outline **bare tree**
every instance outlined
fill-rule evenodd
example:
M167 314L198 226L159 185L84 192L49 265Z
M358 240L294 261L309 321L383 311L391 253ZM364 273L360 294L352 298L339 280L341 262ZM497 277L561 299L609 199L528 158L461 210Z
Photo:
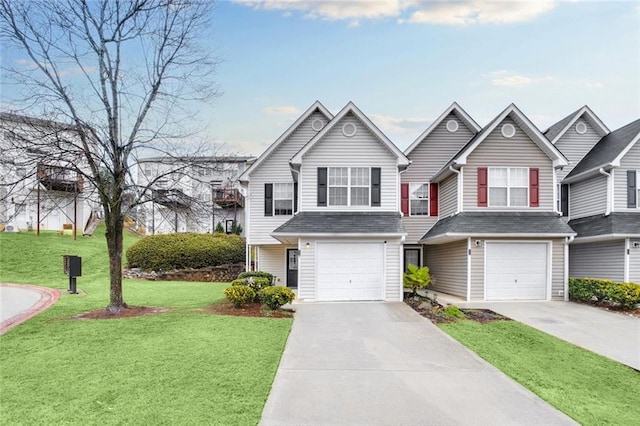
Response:
M136 186L134 176L138 158L147 154L187 157L202 155L201 147L187 142L195 131L185 126L200 101L209 101L217 94L213 79L215 59L201 41L208 32L213 9L211 0L32 0L28 1L0 0L0 22L2 42L22 55L10 62L5 54L3 69L4 77L12 80L17 104L27 111L38 111L40 116L67 123L76 136L57 139L28 138L22 142L22 148L45 146L30 151L30 162L42 160L64 162L64 167L73 169L95 188L103 209L110 266L110 311L117 312L127 307L122 292L123 219L129 210L149 198L151 188L161 175L142 186Z

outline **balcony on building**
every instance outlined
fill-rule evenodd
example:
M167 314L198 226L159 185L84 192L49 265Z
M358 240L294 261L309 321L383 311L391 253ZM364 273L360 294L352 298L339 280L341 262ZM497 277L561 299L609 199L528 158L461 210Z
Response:
M69 192L82 192L83 188L83 179L80 173L72 169L61 166L38 164L37 171L37 179L47 190Z
M213 194L213 202L222 208L244 208L244 197L239 189L233 188L215 188L215 186L212 190Z

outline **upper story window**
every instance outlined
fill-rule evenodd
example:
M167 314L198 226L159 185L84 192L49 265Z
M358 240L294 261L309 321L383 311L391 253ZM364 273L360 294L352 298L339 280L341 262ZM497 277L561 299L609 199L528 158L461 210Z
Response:
M529 168L504 168L490 167L488 170L488 198L490 207L527 207L529 204Z
M293 215L293 183L273 183L273 209L274 215Z
M410 216L429 215L429 184L423 183L410 183Z
M328 167L328 180L329 206L369 206L370 190L370 174L368 168Z

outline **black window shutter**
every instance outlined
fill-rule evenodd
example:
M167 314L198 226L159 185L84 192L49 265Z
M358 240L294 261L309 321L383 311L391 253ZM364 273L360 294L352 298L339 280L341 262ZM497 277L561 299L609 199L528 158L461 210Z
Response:
M294 213L297 212L298 208L298 183L296 182L294 182L293 187L293 211Z
M327 168L317 168L317 183L318 181L317 190L317 206L327 206Z
M265 210L264 212L265 216L273 216L273 184L269 183L268 182L265 186L264 190L265 194Z
M637 205L637 187L636 176L637 172L634 170L627 170L627 208L635 208Z
M381 206L381 168L371 168L371 206L377 207Z
M567 184L562 184L561 187L560 201L562 216L568 216L569 214L569 185Z

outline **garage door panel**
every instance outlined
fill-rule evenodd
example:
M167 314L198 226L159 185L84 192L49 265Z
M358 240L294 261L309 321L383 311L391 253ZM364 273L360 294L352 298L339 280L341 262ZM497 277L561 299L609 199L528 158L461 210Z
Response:
M490 300L542 300L546 299L548 275L548 243L508 243L486 242L486 292L485 299Z
M375 300L381 300L383 296L383 274L384 248L382 243L318 243L317 248L318 269L317 300L322 301Z

